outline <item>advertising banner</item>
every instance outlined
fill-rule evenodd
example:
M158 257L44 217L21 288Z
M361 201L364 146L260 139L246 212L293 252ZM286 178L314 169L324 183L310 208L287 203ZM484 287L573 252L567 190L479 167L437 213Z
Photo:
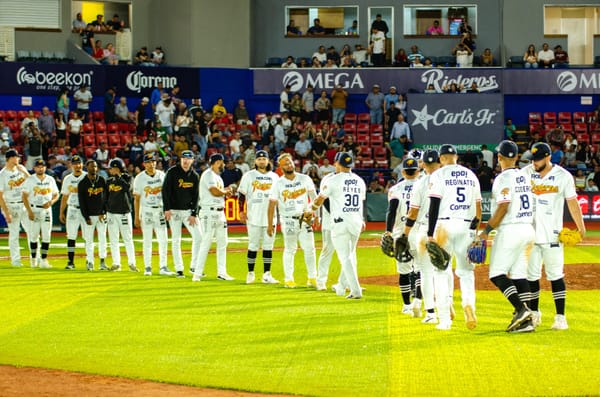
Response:
M125 66L122 65L116 68L107 68L105 87L116 86L118 96L135 97L149 96L158 83L162 82L163 88L169 91L176 85L179 85L181 89L179 96L183 98L192 98L199 97L199 77L200 69L196 68L164 67L147 67Z
M507 95L532 95L555 94L597 94L600 90L600 71L597 69L550 69L536 70L514 69L506 69L504 72L504 80L502 92Z
M410 126L414 142L421 147L434 147L446 143L451 143L457 145L471 145L478 149L480 144L496 144L502 140L503 134L503 96L499 94L447 94L443 95L427 94L410 94L409 99L408 121ZM468 149L459 147L459 151Z

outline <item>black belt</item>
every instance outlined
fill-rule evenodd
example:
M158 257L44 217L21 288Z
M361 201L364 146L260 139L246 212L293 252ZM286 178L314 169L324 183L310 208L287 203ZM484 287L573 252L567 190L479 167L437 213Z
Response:
M23 202L8 202L8 204L23 204Z
M147 206L147 208L156 209L162 208L162 206Z
M470 222L473 220L469 219L453 218L447 217L443 217L445 218L438 218L438 220L450 220L452 219L457 220L461 220L466 222Z
M73 208L79 209L81 207L74 205L69 206Z
M300 216L284 216L284 218L289 218L293 219L298 220L302 217Z
M344 221L342 218L337 218L333 219L334 223L340 223Z
M211 208L206 208L207 210L218 211L223 211L224 209L224 207L209 207ZM200 209L202 209L201 207Z
M31 205L31 207L36 208L43 209L47 209L43 206L35 205Z

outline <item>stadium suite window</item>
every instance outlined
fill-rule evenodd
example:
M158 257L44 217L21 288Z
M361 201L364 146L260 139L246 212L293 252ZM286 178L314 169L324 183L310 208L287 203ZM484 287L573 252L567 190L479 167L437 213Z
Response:
M353 26L353 21L358 21L358 6L305 7L297 6L287 6L285 9L285 28L284 35L289 38L310 37L309 30L314 24L314 20L318 18L323 31L321 35L330 36L348 36L346 35L358 36L360 26L358 23ZM290 32L289 26L295 28ZM290 24L293 20L293 25Z
M62 0L0 0L0 26L9 26L25 30L30 29L61 30L61 18Z
M404 36L423 36L427 37L446 36L454 36L459 34L461 24L465 23L472 28L472 34L476 35L477 31L477 5L471 5L443 4L437 5L403 5ZM439 29L430 29L436 20L439 24Z
M122 29L127 29L131 27L130 16L131 1L126 0L120 1L97 1L93 2L78 0L72 0L71 4L71 21L75 20L78 13L82 13L83 20L90 24L96 20L97 15L103 15L103 22L106 24L110 23L114 15L118 15L118 19L122 24ZM113 29L101 29L100 31L104 33L114 33Z

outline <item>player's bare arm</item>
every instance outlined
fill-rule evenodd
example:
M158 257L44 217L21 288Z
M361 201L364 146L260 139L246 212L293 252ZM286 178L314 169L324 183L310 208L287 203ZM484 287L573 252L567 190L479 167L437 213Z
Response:
M268 220L267 227L267 233L269 236L273 236L274 232L273 220L274 216L275 208L278 202L274 200L270 200L267 215L267 222Z
M508 211L510 203L508 202L504 202L498 204L496 211L492 214L491 218L488 220L486 228L483 230L479 236L483 239L487 239L490 232L499 226Z
M4 192L0 191L0 207L5 218L8 224L12 222L12 218L9 210L4 199L3 193Z
M246 200L245 194L239 193L238 199L240 211L239 215L240 221L244 224L245 224L247 220L247 216L244 204L245 204Z
M66 215L67 203L69 195L67 194L63 194L61 198L60 208L59 213L59 219L62 224L66 224Z
M33 221L35 218L35 216L32 209L30 204L28 198L29 193L25 191L22 194L22 199L27 212L28 212L28 218Z
M580 206L576 197L566 200L570 215L575 222L578 230L582 238L584 238L586 233L586 228L583 219Z
M137 228L141 227L140 226L140 198L139 194L134 194L134 226Z

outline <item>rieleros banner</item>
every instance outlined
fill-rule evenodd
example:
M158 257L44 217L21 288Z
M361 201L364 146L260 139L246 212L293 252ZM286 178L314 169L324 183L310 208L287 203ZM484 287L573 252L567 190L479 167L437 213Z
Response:
M340 84L352 94L366 94L372 90L373 85L379 84L383 93L387 92L390 86L395 86L399 92L422 92L430 86L438 92L442 92L444 86L449 86L453 83L469 87L475 82L481 91L487 93L500 91L502 84L503 70L494 68L452 68L448 69L434 68L401 69L389 68L351 68L347 69L342 68L338 69L253 69L254 94L279 94L286 85L290 84L292 92L303 92L309 84L313 86L316 92L333 89L336 85Z
M410 126L414 142L420 147L435 147L445 143L451 143L459 146L459 150L478 149L481 144L495 145L503 139L503 94L483 94L408 94L408 122Z
M117 96L136 97L149 96L160 81L163 85L163 88L169 91L176 85L179 85L181 89L179 96L183 98L192 98L199 97L199 78L200 68L168 67L141 67L120 65L118 68L112 68L108 67L106 70L105 88L116 86Z

